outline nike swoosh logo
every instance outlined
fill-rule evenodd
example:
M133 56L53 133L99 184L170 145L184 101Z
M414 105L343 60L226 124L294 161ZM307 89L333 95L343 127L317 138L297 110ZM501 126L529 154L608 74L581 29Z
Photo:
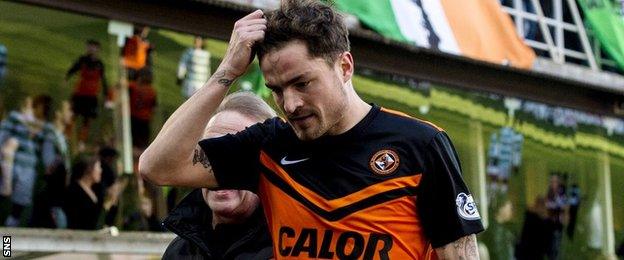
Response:
M311 158L307 158L296 160L286 160L287 156L284 156L280 161L282 165L289 165L299 163L307 160Z

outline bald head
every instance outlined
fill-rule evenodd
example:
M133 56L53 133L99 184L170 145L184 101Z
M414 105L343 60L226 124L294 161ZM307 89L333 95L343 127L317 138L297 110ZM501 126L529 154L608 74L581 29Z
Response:
M258 119L254 119L239 112L233 111L222 111L213 116L207 125L206 129L204 133L204 138L212 138L221 136L229 134L233 134L239 132L252 125L261 122Z
M217 110L215 115L211 119L207 125L204 138L210 138L239 132L252 125L276 116L275 111L262 99L250 92L236 92L225 97L222 103Z

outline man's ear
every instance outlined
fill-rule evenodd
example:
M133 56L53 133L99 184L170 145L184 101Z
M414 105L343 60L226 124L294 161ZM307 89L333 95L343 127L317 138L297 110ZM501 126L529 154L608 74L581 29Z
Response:
M354 71L354 63L353 58L350 52L345 52L340 55L339 60L339 64L343 78L343 83L350 81L353 75Z

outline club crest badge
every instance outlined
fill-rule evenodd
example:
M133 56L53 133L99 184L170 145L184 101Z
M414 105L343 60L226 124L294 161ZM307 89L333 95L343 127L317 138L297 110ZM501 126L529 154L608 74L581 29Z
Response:
M369 163L370 168L377 174L382 175L387 175L392 173L399 167L400 159L398 155L395 151L387 149L383 150L379 151L372 156Z
M477 220L481 218L474 201L472 195L468 195L464 193L460 193L457 197L455 203L456 201L457 210L458 214L464 219L469 220Z

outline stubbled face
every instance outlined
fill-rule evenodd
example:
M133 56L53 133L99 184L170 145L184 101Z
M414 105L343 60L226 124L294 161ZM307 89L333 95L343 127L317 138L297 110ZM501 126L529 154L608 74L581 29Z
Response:
M259 199L257 195L249 191L241 190L226 190L210 191L207 189L202 189L204 199L208 205L215 214L229 216L235 216L238 214L244 214L249 208L249 203L259 204ZM215 115L208 124L204 137L209 138L216 137L232 133L232 134L243 130L247 127L259 122L236 112L228 111L224 111Z
M261 66L267 85L273 92L273 97L297 135L300 140L312 140L327 134L331 135L337 131L348 101L343 81L342 72L338 62L330 67L324 59L310 57L305 43L298 41L292 41L279 49L268 53L261 59Z

